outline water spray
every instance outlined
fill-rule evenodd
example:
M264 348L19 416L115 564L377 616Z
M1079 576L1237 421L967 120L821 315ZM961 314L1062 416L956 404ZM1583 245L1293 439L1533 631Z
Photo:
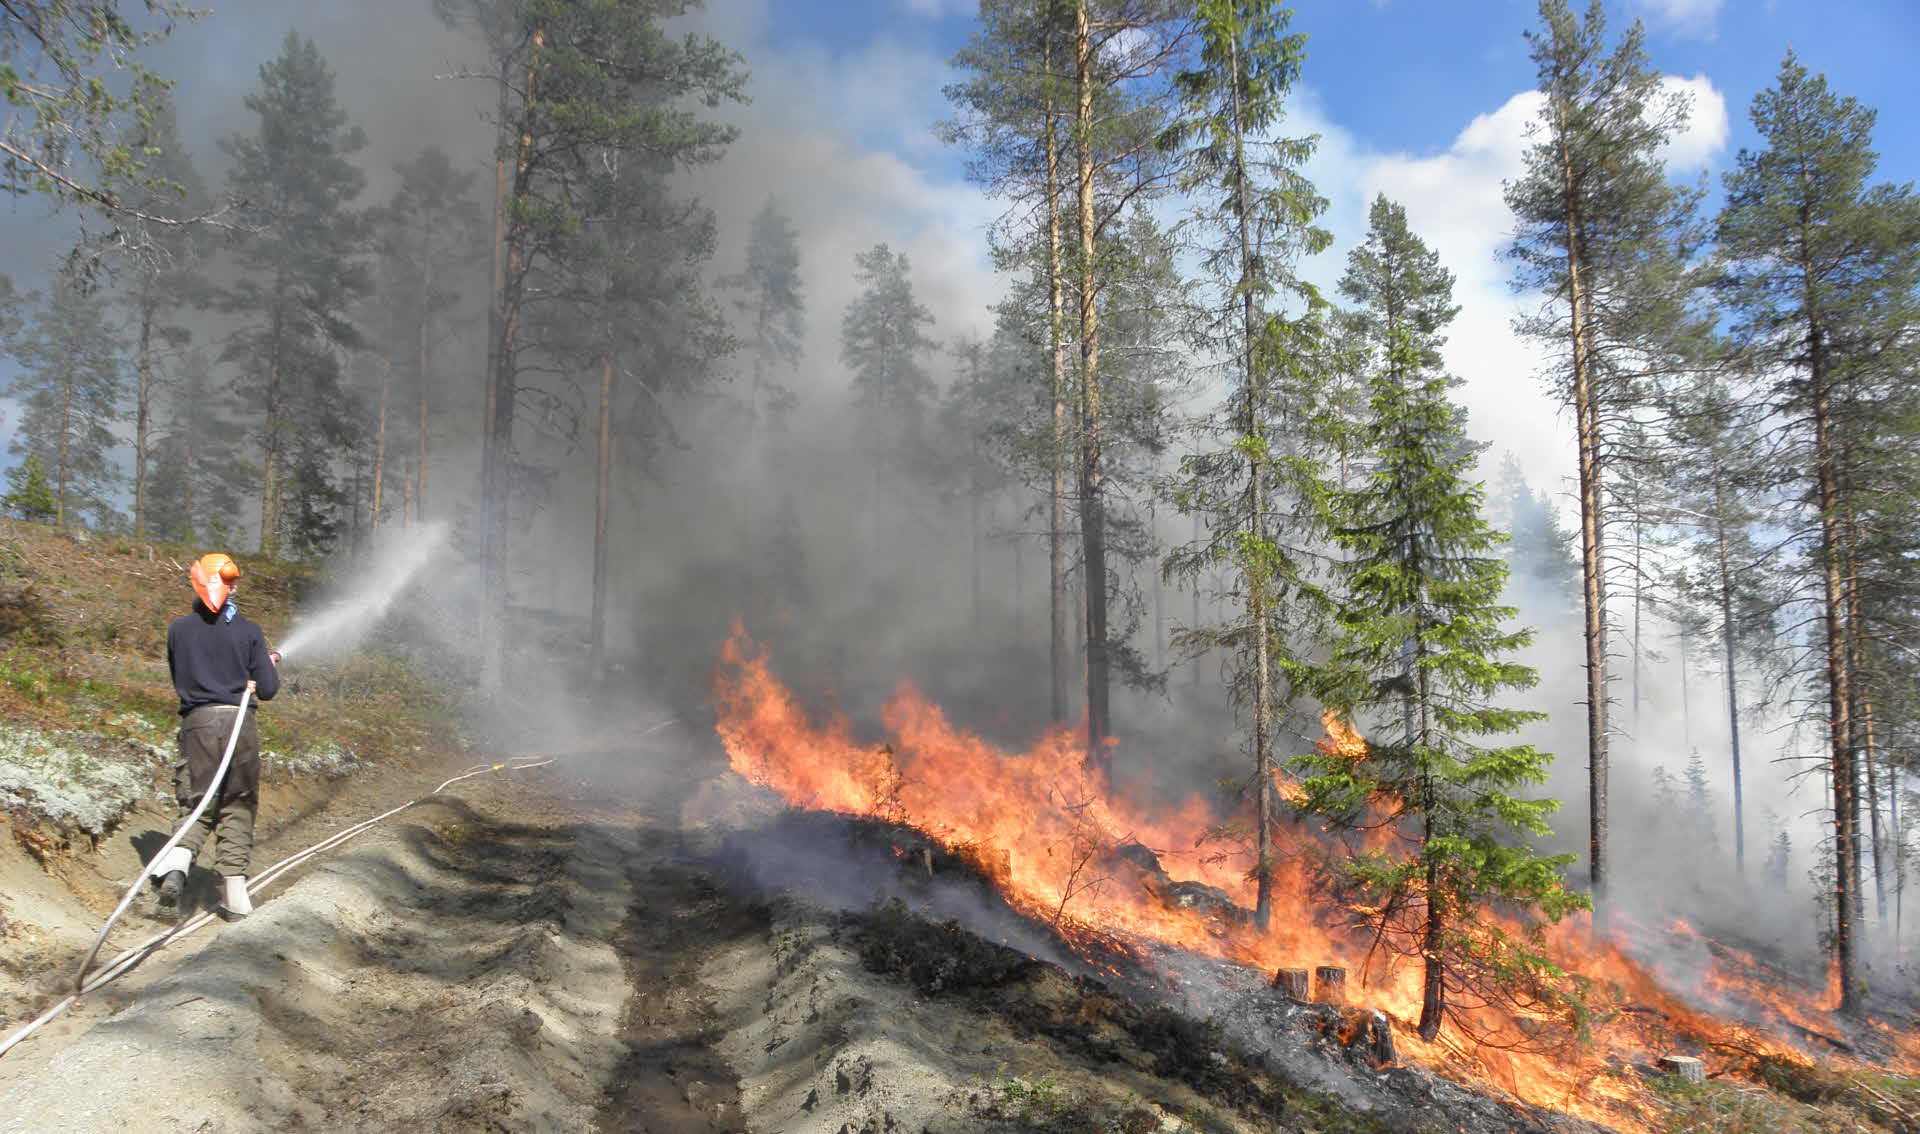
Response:
M449 527L442 521L403 534L375 549L371 564L360 571L347 592L310 617L300 618L277 649L283 657L338 654L354 647L389 610L402 592L436 557L448 541Z

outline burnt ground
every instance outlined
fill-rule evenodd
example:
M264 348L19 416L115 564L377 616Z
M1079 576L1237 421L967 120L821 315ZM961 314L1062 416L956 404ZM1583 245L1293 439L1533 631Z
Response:
M0 1061L0 1130L604 1131L960 1134L966 1132L1534 1131L1551 1125L1416 1071L1375 1069L1267 992L1248 988L1226 1027L1156 999L1150 982L1123 988L1002 907L975 876L900 850L901 832L868 823L772 810L682 741L465 782L453 794L404 813L271 892L253 917L182 941ZM437 783L428 770L351 780L311 815L281 825L260 852L267 861ZM72 929L42 932L8 1019L49 998L78 948ZM71 911L83 930L98 895ZM960 915L1000 942L959 927Z

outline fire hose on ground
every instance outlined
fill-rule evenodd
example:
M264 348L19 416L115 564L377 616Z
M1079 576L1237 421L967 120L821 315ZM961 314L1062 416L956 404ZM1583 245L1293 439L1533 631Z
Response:
M48 1023L66 1012L84 996L115 980L167 944L196 932L214 919L215 913L205 911L184 920L124 951L95 971L92 965L113 926L137 896L149 871L144 866L96 937L76 973L73 991L0 1043L0 1057ZM463 780L492 772L525 770L553 764L557 757L536 760L526 759L475 765L415 799L342 830L271 865L248 882L247 891L250 897L307 859L339 845L392 816L416 806ZM179 841L217 795L226 775L252 692L250 687L244 697L221 762L202 800L150 861L156 862ZM676 722L668 719L640 733L642 737Z

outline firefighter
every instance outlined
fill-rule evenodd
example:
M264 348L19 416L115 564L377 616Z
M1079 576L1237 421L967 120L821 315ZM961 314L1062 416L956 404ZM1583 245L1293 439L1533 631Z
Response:
M269 650L261 627L238 613L232 597L241 573L238 565L226 554L214 552L195 560L189 571L195 597L192 612L173 620L168 629L167 656L181 716L175 772L176 797L183 819L208 791L218 769L244 693L251 689L253 703L271 700L279 690L278 653ZM179 907L189 868L209 834L218 834L214 865L221 878L217 912L226 920L237 920L253 911L246 887L258 798L261 750L252 706L241 725L229 768L217 795L176 845L149 872L159 880L158 903L164 911Z

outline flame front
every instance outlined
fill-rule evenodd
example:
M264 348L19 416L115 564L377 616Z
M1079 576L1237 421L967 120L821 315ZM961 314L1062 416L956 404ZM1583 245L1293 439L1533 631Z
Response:
M716 675L717 728L734 771L796 806L904 822L987 867L1011 905L1056 924L1069 941L1096 932L1243 963L1269 974L1278 968L1340 963L1354 970L1360 997L1393 1017L1402 1055L1462 1079L1508 1091L1528 1103L1632 1130L1653 1121L1643 1080L1618 1068L1682 1046L1713 1056L1713 1043L1736 1043L1743 1052L1797 1056L1789 1035L1836 1031L1827 1013L1750 958L1714 947L1685 926L1667 928L1711 952L1702 989L1693 990L1713 1011L1689 1004L1615 944L1596 944L1585 921L1554 926L1546 939L1555 962L1612 990L1617 1011L1601 1014L1591 1042L1532 1053L1470 1047L1443 1035L1426 1045L1410 1029L1420 1010L1421 974L1417 965L1366 960L1351 911L1315 904L1309 890L1310 856L1317 846L1305 833L1279 851L1271 929L1260 933L1242 921L1163 903L1138 878L1110 868L1106 853L1133 842L1154 850L1170 876L1215 887L1245 910L1254 904L1249 855L1215 838L1224 820L1198 795L1172 807L1151 807L1118 794L1085 758L1082 730L1054 727L1023 754L1004 751L958 728L912 686L903 684L882 711L887 743L863 742L843 717L816 722L772 672L766 655L736 626ZM1366 742L1350 725L1329 713L1323 751L1364 760ZM1920 1066L1920 1046L1911 1036L1883 1034L1906 1066ZM1486 1007L1482 1030L1513 1035L1516 1022ZM1280 775L1278 789L1292 799L1291 781Z

